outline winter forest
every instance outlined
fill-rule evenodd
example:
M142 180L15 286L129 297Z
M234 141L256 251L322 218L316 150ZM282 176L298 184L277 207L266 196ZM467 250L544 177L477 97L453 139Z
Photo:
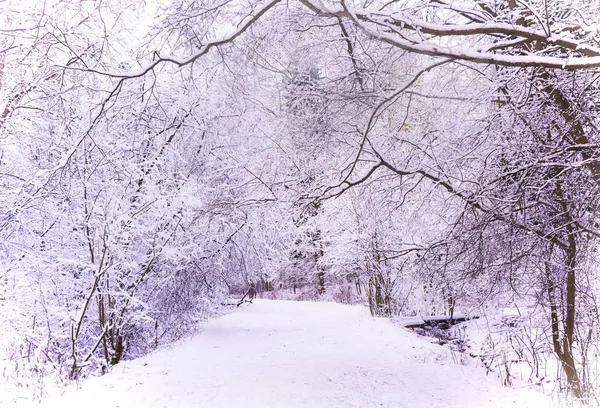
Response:
M43 396L44 380L64 383L102 374L119 362L134 359L192 333L199 324L254 287L262 299L320 300L367 305L371 315L393 319L438 316L486 319L489 330L475 359L508 386L515 380L585 404L597 404L600 397L600 285L598 248L600 235L600 3L589 0L157 0L123 2L115 0L1 1L0 13L0 378Z

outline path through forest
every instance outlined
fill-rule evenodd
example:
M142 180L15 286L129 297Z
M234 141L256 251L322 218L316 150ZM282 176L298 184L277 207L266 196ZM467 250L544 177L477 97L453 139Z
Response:
M486 376L481 368L456 364L457 357L447 350L394 325L385 319L373 319L365 308L328 303L294 302L257 300L252 304L208 322L201 334L135 361L125 362L115 367L110 374L84 382L79 390L69 390L63 397L47 400L42 407L119 407L123 408L202 407L360 407L428 408L541 407L549 406L549 399L538 393L524 388L517 390L502 387L493 375Z

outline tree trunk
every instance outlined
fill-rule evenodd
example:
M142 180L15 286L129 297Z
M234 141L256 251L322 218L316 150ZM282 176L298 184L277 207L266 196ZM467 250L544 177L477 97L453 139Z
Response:
M556 186L556 191L563 212L564 218L567 241L567 245L564 249L566 257L567 276L566 277L566 312L563 323L564 333L562 340L562 349L560 346L560 342L554 338L555 320L558 321L558 317L555 309L552 323L553 327L553 345L566 376L569 388L574 394L578 398L582 397L583 393L582 385L575 364L573 353L573 344L576 320L576 277L577 255L578 248L574 228L573 218L564 198L564 194L561 181L557 179Z
M325 273L322 267L318 273L318 285L319 283L318 290L319 294L322 295L325 293Z

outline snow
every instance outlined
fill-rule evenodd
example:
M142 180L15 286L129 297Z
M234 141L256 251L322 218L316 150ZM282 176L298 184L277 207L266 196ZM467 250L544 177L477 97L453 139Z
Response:
M496 377L486 375L481 368L457 365L453 362L450 350L433 344L386 319L372 318L364 307L329 303L256 300L254 303L207 323L201 334L139 359L118 364L105 376L84 381L78 389L72 388L35 406L43 408L56 407L142 407L147 408L178 407L238 407L244 405L260 407L426 407L430 408L539 407L551 406L550 399L530 389L513 389L502 387ZM17 407L28 406L26 402L20 402Z

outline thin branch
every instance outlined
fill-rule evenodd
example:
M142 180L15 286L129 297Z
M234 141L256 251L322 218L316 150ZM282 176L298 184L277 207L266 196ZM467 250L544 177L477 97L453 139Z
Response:
M160 57L139 71L132 73L125 73L102 71L93 69L69 67L62 67L67 69L78 70L94 73L115 78L128 79L143 77L159 65L166 63L171 63L179 67L190 65L205 55L212 49L232 42L246 31L265 14L277 4L283 0L273 0L250 17L246 23L240 23L238 29L232 34L222 39L210 42L202 46L198 52L184 59L180 59L174 56Z

